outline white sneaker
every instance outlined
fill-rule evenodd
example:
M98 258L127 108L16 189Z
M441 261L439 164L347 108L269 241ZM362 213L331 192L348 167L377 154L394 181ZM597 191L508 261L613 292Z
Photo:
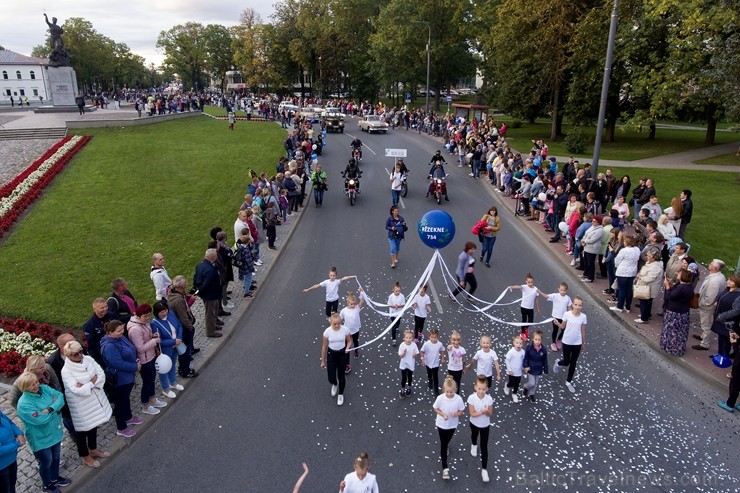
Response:
M471 447L470 452L472 457L477 457L477 445L472 444Z
M615 306L611 307L608 308L612 311L613 311L621 313L623 312L623 309L619 308Z
M332 385L331 388L331 396L334 397L337 395L338 389L337 385Z
M184 389L184 387L180 384L175 384L175 385L171 387L178 391L183 391Z
M446 480L450 479L449 467L442 470L442 478Z
M142 408L142 413L150 415L156 415L160 413L159 409L156 408L152 406L146 406Z
M570 263L571 266L575 266L576 265L576 261L574 258Z
M225 305L224 306L225 309L230 309L235 307L235 305L234 304L229 302Z
M635 323L642 324L646 324L647 322L648 321L644 321L640 318L636 318L638 319L635 319Z
M253 263L258 266L262 266L263 264L264 263L260 260L256 261Z
M519 401L518 395L514 393L513 395L512 393L512 400L514 403L518 403Z
M481 472L481 477L482 481L486 483L489 482L489 476L486 469L482 469Z
M342 406L344 401L344 399L343 395L339 395L337 398L337 404L338 406Z
M168 404L165 402L158 399L155 399L155 402L150 405L156 408L163 408L167 406Z
M505 386L503 390L504 390L504 394L508 396L510 393L510 388L507 386Z
M173 391L169 390L163 390L162 394L167 397L170 398L176 398L177 395Z
M560 369L559 360L556 360L553 366L553 373L556 374L560 372Z
M575 393L575 388L571 382L566 382L565 384L567 388L571 393Z

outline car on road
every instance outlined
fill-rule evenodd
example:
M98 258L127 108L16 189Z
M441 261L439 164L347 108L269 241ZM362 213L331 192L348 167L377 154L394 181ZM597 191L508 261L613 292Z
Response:
M337 109L332 111L325 111L321 119L322 127L328 132L338 132L343 133L345 125L343 116Z
M309 120L313 123L318 122L321 115L324 110L322 106L318 105L307 105L302 108L299 114L303 117Z
M389 126L380 115L366 115L359 123L360 130L370 133L374 132L378 132L387 133Z

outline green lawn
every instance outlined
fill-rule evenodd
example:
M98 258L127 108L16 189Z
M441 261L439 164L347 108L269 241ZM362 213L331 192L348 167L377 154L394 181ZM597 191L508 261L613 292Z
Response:
M693 161L694 164L705 165L721 165L740 166L740 155L734 153L730 153L700 160Z
M678 196L682 189L691 189L694 208L692 220L687 229L686 239L692 246L690 255L705 265L714 258L719 258L725 261L728 266L727 272L734 270L740 255L740 247L736 235L740 228L740 216L735 212L736 200L740 195L740 174L730 173L713 173L711 179L707 179L707 171L671 170L643 168L626 168L612 167L614 174L620 177L626 174L630 176L634 185L641 176L653 177L656 181L655 187L662 208L669 208L671 198Z
M600 158L604 159L630 161L668 154L704 147L705 132L691 130L657 129L656 139L652 141L647 139L648 129L644 127L642 132L617 128L614 143L602 143ZM525 124L520 128L510 128L507 132L507 139L512 147L523 153L528 153L531 146L531 140L544 139L548 145L550 155L555 156L560 159L573 155L566 150L562 140L558 142L551 142L548 138L550 134L550 123L539 122L532 125ZM733 132L716 132L716 145L740 140L740 134ZM595 128L582 128L583 132L590 136L592 143L595 136ZM586 149L582 156L585 159L593 155L593 144ZM563 130L566 134L573 128L565 124ZM506 121L507 119L497 117L497 121Z
M70 164L0 246L0 272L4 273L0 289L0 313L78 328L91 312L90 302L97 296L107 296L112 278L125 277L139 302L153 301L153 289L149 277L150 255L157 251L164 253L170 275L184 274L191 280L195 266L205 252L210 227L221 226L231 237L233 223L246 191L248 169L271 172L283 152L281 144L285 134L278 125L259 122L239 122L234 131L229 131L226 122L200 117L144 126L109 129L83 129L78 133L95 136Z

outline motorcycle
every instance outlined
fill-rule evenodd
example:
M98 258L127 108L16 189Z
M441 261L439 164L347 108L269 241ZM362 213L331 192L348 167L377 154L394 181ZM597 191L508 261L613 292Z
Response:
M342 172L342 176L345 177L345 188L345 193L350 201L350 205L353 206L359 193L359 176L352 178L346 177L344 172Z
M429 179L432 180L432 188L431 192L438 204L441 204L442 199L446 194L446 179L449 175L448 173L443 177L433 177L429 176Z
M354 158L358 164L358 166L361 159L362 159L361 154L361 152L359 148L357 148L350 146L352 150L352 158Z
M404 173L401 178L401 190L400 194L402 197L406 197L408 192L407 178L408 172Z

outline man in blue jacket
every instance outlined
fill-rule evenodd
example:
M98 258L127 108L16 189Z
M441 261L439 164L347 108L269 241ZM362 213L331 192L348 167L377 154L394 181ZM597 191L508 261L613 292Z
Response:
M205 307L205 315L206 336L213 338L221 337L219 321L217 317L220 309L221 291L221 282L219 273L216 266L218 254L215 248L209 248L205 253L205 257L196 267L193 284L197 291L198 296L202 299Z

